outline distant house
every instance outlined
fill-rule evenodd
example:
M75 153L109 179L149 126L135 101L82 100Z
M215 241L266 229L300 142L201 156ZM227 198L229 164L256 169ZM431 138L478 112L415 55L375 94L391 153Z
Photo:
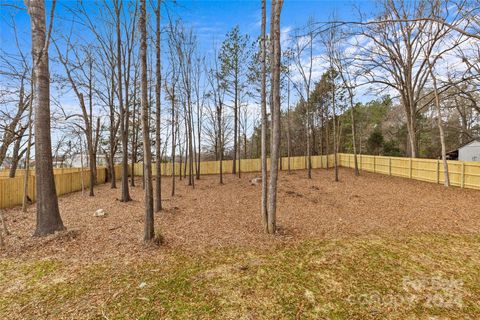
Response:
M480 139L475 139L461 146L456 150L451 151L447 153L447 158L452 160L467 161L479 161L480 163Z
M0 164L0 169L10 169L10 168L12 164L12 158L7 156L7 158L6 156L3 162L1 166Z
M81 167L82 162L83 160L83 166L86 167L88 166L88 154L84 154L76 153L71 156L71 166L74 167ZM107 157L103 154L97 154L96 161L97 159L97 166L107 166ZM122 159L122 157L121 153L118 153L114 158L114 163L121 163Z

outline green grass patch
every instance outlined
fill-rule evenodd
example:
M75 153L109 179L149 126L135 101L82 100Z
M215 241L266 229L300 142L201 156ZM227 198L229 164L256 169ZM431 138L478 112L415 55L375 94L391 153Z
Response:
M314 241L262 250L243 248L218 249L199 254L179 252L162 253L162 249L153 250L151 258L128 263L121 261L105 261L81 267L53 260L29 261L23 262L8 260L0 262L0 318L13 318L20 314L26 318L57 318L162 319L240 319L244 318L265 319L335 319L426 318L433 316L463 319L480 317L480 236L422 235L396 238L365 237L333 241Z

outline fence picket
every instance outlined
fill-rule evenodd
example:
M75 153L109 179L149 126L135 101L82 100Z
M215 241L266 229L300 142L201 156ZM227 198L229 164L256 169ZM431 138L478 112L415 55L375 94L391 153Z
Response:
M380 157L370 156L359 155L359 169L368 171L435 183L440 183L442 174L439 160L427 159L419 159L392 157ZM480 189L480 162L461 162L449 162L449 167L457 170L451 170L452 180L452 185L473 189ZM21 205L23 198L23 177L24 173L20 170L17 178L6 178L3 174L6 170L0 172L0 209ZM81 190L81 175L78 168L55 169L55 179L57 183L57 191L59 195ZM261 168L261 159L241 159L242 172L259 172ZM201 175L219 174L219 161L203 161L201 165ZM321 168L333 166L331 159L332 155L327 156L312 156L312 168ZM306 157L291 157L291 170L306 170ZM33 202L36 198L35 175L33 170L29 176L28 195ZM340 166L351 167L351 154L338 154L338 161ZM96 170L98 183L105 183L107 176L105 168L100 167ZM172 172L172 163L162 163L162 175L171 176ZM232 160L223 160L223 173L232 173ZM143 163L135 163L134 168L134 175L143 176ZM116 178L121 180L121 166L115 166ZM88 187L89 180L88 175L89 170L84 170L85 187ZM177 163L175 173L179 174ZM283 171L287 170L287 166L283 166ZM269 167L269 160L266 165ZM415 168L412 167L415 161ZM388 164L384 161L388 159ZM412 174L415 169L415 175Z

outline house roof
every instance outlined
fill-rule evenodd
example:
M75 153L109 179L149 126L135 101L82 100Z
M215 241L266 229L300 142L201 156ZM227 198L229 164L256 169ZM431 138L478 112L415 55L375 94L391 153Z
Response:
M473 139L468 142L460 146L458 149L462 148L473 143L474 142L480 142L480 139Z
M480 138L476 138L472 139L465 143L457 147L457 149L452 150L446 153L448 154L455 153L453 152L458 152L458 150L472 143L473 142L480 142Z

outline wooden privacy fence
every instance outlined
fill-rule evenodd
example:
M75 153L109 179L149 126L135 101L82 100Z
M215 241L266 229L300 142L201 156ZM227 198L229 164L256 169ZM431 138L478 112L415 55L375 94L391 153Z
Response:
M79 172L81 168L54 168L54 174L77 172ZM8 169L4 169L0 170L0 179L5 178L9 178L9 174L10 170ZM24 176L24 175L26 171L25 169L17 169L15 172L15 177L20 176ZM34 168L30 170L29 169L29 174L35 175ZM84 169L85 172L88 169Z
M359 155L358 164L360 170L442 184L444 181L443 164L441 160ZM465 188L480 189L480 162L448 161L451 185ZM0 208L13 207L22 203L24 174L23 170L18 170L18 177L12 178L0 177ZM81 190L81 173L79 168L66 168L62 169L55 169L55 178L57 194L61 195ZM237 162L237 170L240 165L241 172L261 172L261 159L243 159ZM326 156L311 156L312 168L332 168L334 164L334 155ZM200 164L200 174L219 174L220 161L205 161ZM307 157L290 157L290 169L295 170L303 170L307 168ZM352 154L338 154L338 162L341 167L354 168L354 158ZM35 176L32 170L29 175L29 187L28 194L31 200L35 201ZM105 168L97 168L97 183L105 183L107 177ZM172 176L172 163L162 163L162 175ZM223 174L232 173L232 160L224 160L223 165ZM140 162L134 165L134 175L143 176L143 166ZM83 175L84 188L89 188L89 170L84 170ZM288 158L281 158L281 170L288 170ZM121 178L121 166L114 166L117 179ZM180 163L175 163L175 174L180 175ZM182 165L182 174L185 169ZM269 159L266 166L269 167ZM155 165L153 171L155 175Z
M358 165L360 170L389 175L442 184L444 183L444 176L443 165L442 160L410 158L377 156L365 155L358 155ZM465 188L480 189L480 162L448 161L450 181L451 185ZM257 172L261 171L261 159L243 159L239 162L237 159L237 168L240 166L242 172ZM334 155L326 156L311 156L312 168L332 168L334 165ZM220 167L220 161L206 161L200 163L200 170L201 174L218 174ZM307 168L307 157L301 156L299 157L290 157L290 168L293 170L303 170ZM340 153L338 156L338 163L340 167L354 168L354 158L353 154L346 154ZM162 163L161 167L162 171L162 175L172 176L172 163ZM233 160L225 160L223 163L223 173L232 173ZM134 174L137 176L143 176L143 166L140 162L134 165ZM282 170L288 170L288 158L283 157L281 165ZM180 163L175 163L175 174L179 176L180 170ZM156 174L155 166L153 166L153 173ZM186 168L182 165L182 174ZM267 168L270 162L268 158ZM187 164L187 175L189 166ZM196 172L196 165L193 170Z
M237 160L237 171L239 167L242 172L261 172L261 159L242 159L241 161ZM200 173L204 175L220 174L220 161L202 161L200 164ZM327 156L312 156L312 168L326 168L328 163L328 167L333 167L334 155ZM290 157L290 168L293 170L298 170L307 169L307 157L301 156L299 157ZM162 176L172 176L172 163L161 163L161 168ZM224 174L232 173L233 165L233 160L225 160L221 162L223 166L222 170ZM134 166L134 174L137 176L143 176L143 163L136 163ZM184 163L181 168L179 163L175 163L175 175L179 175L181 169L182 175L185 169ZM282 163L281 166L282 170L288 170L288 158L281 158ZM270 159L267 159L267 167L269 170L270 164ZM153 164L153 174L156 175L156 168ZM189 166L187 163L186 169L187 175L189 171ZM196 166L194 166L193 172L196 173Z
M423 181L444 184L444 172L442 160L411 158L358 155L358 165L360 170L407 178ZM480 189L480 162L447 161L449 170L450 185L458 187L476 189ZM339 154L339 166L353 168L354 166L354 156L351 154Z
M25 172L24 170L20 170L15 178L4 177L0 178L0 209L13 207L22 204L24 189L24 178ZM54 176L57 194L57 195L61 195L81 190L82 188L82 173L80 168L58 168L54 170ZM36 198L35 183L35 179L36 179L34 170L30 170L28 178L28 197L34 202ZM107 179L106 167L97 167L97 183L105 183ZM83 172L83 185L86 190L89 186L89 176L90 170L86 169ZM115 173L117 179L121 178L121 166L115 166Z

